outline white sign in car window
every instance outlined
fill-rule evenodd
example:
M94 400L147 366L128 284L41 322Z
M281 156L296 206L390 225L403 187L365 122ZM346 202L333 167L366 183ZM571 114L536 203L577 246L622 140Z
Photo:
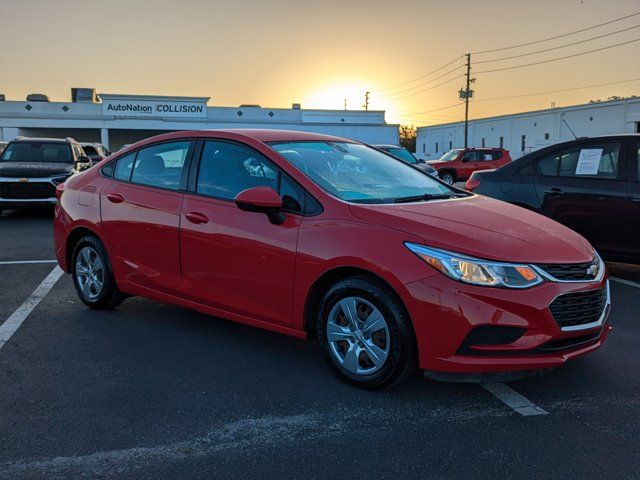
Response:
M576 175L597 175L598 173L600 161L602 155L603 149L599 148L600 149L581 149L575 172Z

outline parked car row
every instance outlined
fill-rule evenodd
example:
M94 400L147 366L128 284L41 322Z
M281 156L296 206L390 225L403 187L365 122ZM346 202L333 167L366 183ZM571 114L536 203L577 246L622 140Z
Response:
M529 154L494 171L473 173L466 184L467 190L508 202L547 216L563 224L587 238L602 255L613 260L640 263L640 135L630 135L584 138L553 145Z
M453 149L443 155L440 159L428 162L428 164L437 170L439 177L446 183L450 184L467 180L473 172L490 169L495 169L505 165L511 162L511 157L507 150L499 148L467 148L465 149Z

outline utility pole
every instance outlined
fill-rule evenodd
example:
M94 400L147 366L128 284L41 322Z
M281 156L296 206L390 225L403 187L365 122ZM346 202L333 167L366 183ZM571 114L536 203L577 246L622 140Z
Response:
M368 112L369 104L369 98L370 92L366 91L368 92L365 92L365 102L364 107Z
M347 108L347 100L345 97L344 102L344 109L346 112Z
M464 148L466 149L468 146L468 117L469 107L470 89L471 79L470 75L471 71L471 54L467 52L466 56L467 60L466 68L466 88L464 98L465 96L465 116L464 139Z

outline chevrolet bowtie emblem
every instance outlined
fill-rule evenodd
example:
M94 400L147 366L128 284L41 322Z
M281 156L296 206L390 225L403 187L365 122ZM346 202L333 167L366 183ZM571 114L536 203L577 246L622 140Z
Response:
M20 178L19 181L20 182L22 183L29 182L29 179L27 178Z

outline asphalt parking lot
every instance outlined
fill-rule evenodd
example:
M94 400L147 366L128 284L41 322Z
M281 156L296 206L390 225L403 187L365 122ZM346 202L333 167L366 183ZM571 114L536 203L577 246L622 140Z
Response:
M90 312L76 297L70 277L63 274L5 344L0 341L0 479L113 478L363 478L547 478L640 478L640 381L640 268L612 263L612 292L611 335L602 349L543 376L508 384L543 414L523 416L480 385L436 383L416 376L393 391L363 392L340 382L324 365L317 345L139 298L129 299L113 312ZM56 267L54 263L18 263L54 259L51 235L51 215L45 212L4 213L0 218L0 325L12 316Z

